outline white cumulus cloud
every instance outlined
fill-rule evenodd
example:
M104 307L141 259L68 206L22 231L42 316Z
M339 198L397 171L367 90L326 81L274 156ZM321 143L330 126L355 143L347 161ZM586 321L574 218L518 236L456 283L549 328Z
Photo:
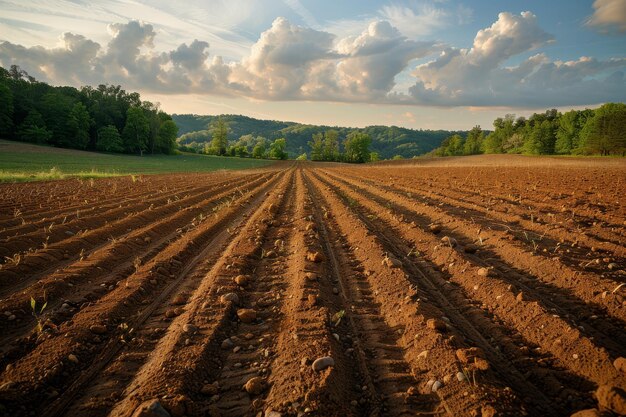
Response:
M502 106L537 107L594 104L609 101L621 101L626 95L626 58L602 60L586 57L568 61L554 61L536 49L555 40L542 29L531 12L519 14L500 13L496 22L476 34L472 47L464 49L413 40L391 22L383 19L370 22L356 35L339 37L328 31L296 25L284 18L277 18L252 45L244 58L229 61L211 53L211 45L202 39L181 43L169 51L159 51L156 46L162 33L150 23L138 21L109 24L109 40L99 43L78 34L63 33L58 47L48 48L39 46L27 47L6 41L0 43L0 66L17 64L38 79L54 84L74 85L121 84L126 89L149 93L218 95L278 101L293 100L457 106ZM413 60L433 56L431 61L410 69Z
M505 66L507 60L553 41L552 37L538 26L536 17L530 11L519 14L501 13L493 26L478 31L471 49L446 48L437 59L417 67L413 73L417 83L408 91L415 103L447 106L544 106L593 104L605 101L622 100L626 93L626 86L622 70L626 67L626 59L615 59L607 61L599 61L584 56L578 60L565 62L553 61L543 54L536 54L514 66Z
M626 32L626 0L595 0L593 4L594 12L587 22L591 26L599 27L603 30L612 29L616 29L620 32Z

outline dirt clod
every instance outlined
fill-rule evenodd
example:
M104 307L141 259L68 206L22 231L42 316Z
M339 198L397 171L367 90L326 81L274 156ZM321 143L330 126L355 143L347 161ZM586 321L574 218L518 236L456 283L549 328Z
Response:
M244 386L245 391L252 395L258 395L262 393L267 387L267 383L263 378L259 377L253 377L246 382Z
M316 251L314 252L307 252L306 257L307 260L312 262L319 263L323 261L323 259L324 259L322 254Z
M255 310L251 309L238 309L237 314L238 318L244 323L251 323L255 321L257 317L257 314Z
M155 399L144 402L134 412L132 417L171 417L170 413L166 411L158 400Z
M622 357L618 357L620 358L615 359L613 363L614 367L619 371L623 373L626 373L626 358Z
M440 331L445 331L447 327L446 328L446 324L443 320L434 318L432 319L428 319L426 323L428 328Z
M317 372L321 371L329 367L330 367L334 366L335 362L333 358L328 356L326 357L322 357L315 360L312 365L312 369Z
M239 304L239 296L235 293L230 292L232 293L227 293L222 295L220 298L220 302L223 304L230 302L236 305Z
M595 395L601 408L604 408L612 411L620 415L626 415L626 393L622 388L605 385L601 385L596 391Z
M90 325L89 330L93 333L99 335L105 334L107 331L107 329L105 325L94 324L96 325Z

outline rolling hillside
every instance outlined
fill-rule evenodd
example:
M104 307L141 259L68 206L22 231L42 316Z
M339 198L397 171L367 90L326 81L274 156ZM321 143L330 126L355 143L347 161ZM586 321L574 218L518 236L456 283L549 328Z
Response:
M342 141L354 128L298 124L300 123L266 120L261 120L239 115L223 115L224 120L229 124L229 140L234 141L244 135L262 136L270 140L282 137L287 139L287 150L291 158L310 150L308 144L313 134L331 129L337 130ZM381 158L390 158L396 155L400 155L406 158L424 154L438 147L445 138L453 134L458 133L465 137L466 132L461 132L438 130L416 130L393 126L370 126L360 130L369 134L372 138L372 150L379 153ZM208 116L184 114L180 115L174 113L172 117L179 127L179 141L181 145L203 144L211 140L211 135L207 128L217 116Z

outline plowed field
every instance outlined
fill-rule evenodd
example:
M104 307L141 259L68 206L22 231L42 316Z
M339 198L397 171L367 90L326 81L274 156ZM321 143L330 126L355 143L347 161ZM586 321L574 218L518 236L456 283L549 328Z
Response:
M0 185L0 416L484 416L569 416L580 410L595 409L607 416L626 413L626 167L622 164L489 166L349 166L306 163L248 171Z

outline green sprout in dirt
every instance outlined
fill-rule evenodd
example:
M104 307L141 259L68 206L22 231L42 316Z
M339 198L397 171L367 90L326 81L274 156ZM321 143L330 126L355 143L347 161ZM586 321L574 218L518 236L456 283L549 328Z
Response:
M340 311L334 314L332 320L334 326L337 327L340 323L342 319L345 315L345 310L340 310Z
M43 330L43 321L41 316L43 312L47 306L47 298L45 290L44 292L44 304L39 308L37 307L37 303L35 299L31 296L30 300L30 304L33 316L37 319L37 329L40 334Z

